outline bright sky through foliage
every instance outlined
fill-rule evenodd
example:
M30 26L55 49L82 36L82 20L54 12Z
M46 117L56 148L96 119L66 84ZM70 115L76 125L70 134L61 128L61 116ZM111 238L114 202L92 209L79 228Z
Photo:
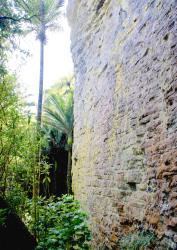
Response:
M72 59L70 51L70 30L66 18L62 22L63 31L47 32L47 43L45 49L44 56L45 54L44 63L45 61L44 70L44 89L49 88L57 80L61 78L73 74L73 66ZM39 79L39 65L40 45L39 40L36 40L35 36L29 33L20 43L20 47L25 50L30 52L31 55L24 58L26 60L21 60L18 55L13 55L10 64L10 68L15 71L18 77L19 81L22 85L25 90L26 94L32 94L33 96L32 100L37 102L38 89Z

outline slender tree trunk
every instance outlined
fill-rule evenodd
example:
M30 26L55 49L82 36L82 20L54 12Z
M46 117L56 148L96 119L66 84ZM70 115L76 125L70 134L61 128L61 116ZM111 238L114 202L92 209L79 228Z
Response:
M43 88L44 64L44 44L46 39L45 28L45 9L44 0L40 0L40 18L41 24L39 36L40 44L40 67L39 84L39 88L38 101L37 118L38 126L40 129L41 125L42 112L43 96Z
M69 149L68 152L68 157L67 172L67 192L68 194L72 194L72 182L71 171L72 161L71 157L72 157L71 149Z
M43 97L43 89L44 71L44 45L46 37L45 30L45 20L44 22L45 16L45 11L44 0L40 0L40 12L41 24L39 37L40 41L40 67L39 86L38 104L37 121L37 132L40 140L41 134L41 127L42 115ZM39 144L38 155L38 161L37 178L37 196L39 196L40 190L40 177L41 173L40 169L41 151L41 147Z
M37 119L39 130L41 126L42 111L43 97L43 83L44 67L44 43L43 39L40 39L40 71L39 86L38 103L37 115Z
M44 0L40 0L40 16L41 24L39 36L40 44L40 66L39 85L38 101L37 114L37 136L39 139L40 141L41 129L42 114L43 96L43 89L44 69L44 46L46 37L45 36L45 21L44 23L45 15L45 11ZM38 220L38 216L37 201L40 191L40 166L41 148L39 144L39 146L37 156L37 162L36 166L34 170L34 174L33 191L34 211L34 223L36 224ZM35 237L37 237L37 233L36 228L34 233Z
M57 170L58 166L57 165L57 161L54 160L54 165L53 170L54 168L53 177L53 191L54 195L58 196L57 195L57 179L56 181Z
M40 68L39 87L38 101L37 116L37 137L38 141L40 141L41 131L42 111L43 95L43 81L44 63L44 42L41 38L40 41ZM36 164L34 169L33 178L33 194L34 212L34 223L36 224L38 220L38 215L37 202L40 191L40 167L41 149L40 145L39 143L38 153L37 151L36 160ZM37 237L37 232L35 228L34 235L36 239Z

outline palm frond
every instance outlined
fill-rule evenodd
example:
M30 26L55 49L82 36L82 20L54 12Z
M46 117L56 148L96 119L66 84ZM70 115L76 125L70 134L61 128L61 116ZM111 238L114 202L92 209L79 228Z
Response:
M49 94L48 98L47 99L44 104L44 112L43 121L45 125L50 126L50 128L55 129L59 132L65 134L66 134L67 138L72 137L73 125L73 94L69 95L68 93L66 98L59 95L53 94Z
M57 113L57 114L60 118L61 120L62 118L63 123L67 123L65 109L65 104L64 100L61 96L57 95L51 94L48 98L46 102L46 106L50 107L50 110L56 113Z
M49 124L53 124L51 125L59 130L63 130L64 133L67 133L68 129L67 122L63 121L63 119L58 115L60 114L58 114L49 108L44 107L44 123Z
M62 9L64 2L63 0L45 0L44 2L45 16L44 14L45 31L50 30L55 30L61 26L58 20L62 18L63 13L63 9ZM30 23L29 21L30 30L34 31L37 33L37 37L39 37L40 28L42 20L41 21L40 8L40 0L16 0L15 5L24 12L27 16L32 17Z

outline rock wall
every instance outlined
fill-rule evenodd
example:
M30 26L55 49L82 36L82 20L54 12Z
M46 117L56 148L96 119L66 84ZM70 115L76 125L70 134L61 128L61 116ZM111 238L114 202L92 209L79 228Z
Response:
M94 249L117 249L116 243L121 235L129 233L137 227L149 228L155 232L161 241L161 245L158 249L177 249L177 113L177 0L69 0L68 13L69 22L71 27L72 52L75 67L76 81L74 113L75 117L73 159L73 189L76 197L89 212L94 239Z

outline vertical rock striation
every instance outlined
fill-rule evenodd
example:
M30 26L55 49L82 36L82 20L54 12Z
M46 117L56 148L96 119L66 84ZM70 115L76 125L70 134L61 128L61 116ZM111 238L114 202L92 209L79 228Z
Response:
M71 0L68 7L68 16L71 28L72 51L76 75L75 106L74 110L75 120L73 156L73 187L75 195L89 212L95 243L94 249L116 249L116 243L120 236L132 231L137 225L153 230L161 240L162 246L158 249L163 249L163 245L172 249L177 249L177 133L177 0Z

